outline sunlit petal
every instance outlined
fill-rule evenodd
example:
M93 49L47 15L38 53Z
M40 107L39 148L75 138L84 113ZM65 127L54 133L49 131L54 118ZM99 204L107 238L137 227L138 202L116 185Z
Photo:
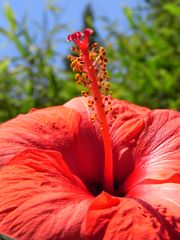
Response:
M180 173L180 114L177 112L169 110L156 110L150 112L145 116L144 121L145 127L138 139L132 155L133 156L134 168L131 175L127 179L124 188L126 191L141 182L146 183L152 183L179 182L178 177Z
M53 151L38 150L32 149L27 149L14 157L7 166L5 166L1 169L0 180L0 197L1 201L0 208L0 231L10 235L20 240L35 239L43 240L44 239L65 239L69 240L72 236L75 240L80 238L81 226L82 222L86 215L87 209L90 204L92 197L86 189L83 183L77 177L73 176L70 170L62 158L60 153Z

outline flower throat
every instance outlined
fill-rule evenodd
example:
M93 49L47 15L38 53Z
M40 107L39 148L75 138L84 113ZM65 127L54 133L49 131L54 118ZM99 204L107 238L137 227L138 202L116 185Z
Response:
M107 94L109 90L109 78L107 75L106 67L107 61L105 50L104 48L99 46L98 43L94 43L89 47L89 38L93 31L92 29L86 29L82 32L76 32L68 36L67 41L74 41L77 45L72 47L72 51L74 52L75 56L68 55L71 62L71 66L74 72L78 72L75 76L77 83L82 85L87 88L87 91L82 91L82 96L87 97L88 99L88 106L94 113L91 117L92 122L97 120L99 122L103 140L104 146L104 157L105 155L104 164L104 170L103 189L112 194L114 189L113 184L113 166L112 149L110 136L109 131L109 126L106 119L106 115L111 109L111 98L112 92L110 91L108 96ZM90 92L91 97L88 96Z

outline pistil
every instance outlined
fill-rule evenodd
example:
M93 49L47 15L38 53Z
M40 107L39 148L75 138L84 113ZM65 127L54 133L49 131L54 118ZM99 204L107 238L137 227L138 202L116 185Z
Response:
M109 88L109 83L105 83L109 81L109 79L106 75L107 75L106 66L107 59L105 59L105 51L103 47L96 49L99 45L97 43L93 44L91 52L89 49L89 36L94 32L90 29L86 29L82 32L78 32L74 33L68 37L68 41L73 41L78 45L72 49L79 54L79 57L69 56L73 70L81 74L76 75L77 82L82 84L89 89L91 93L94 98L94 101L89 101L91 108L94 103L95 105L97 116L99 122L103 140L104 146L104 170L103 189L110 193L113 193L113 166L112 149L110 136L109 131L109 126L107 122L106 115L109 111L110 106L105 106L104 100L105 98L101 92L101 87L106 92ZM87 93L83 91L83 95L87 96Z

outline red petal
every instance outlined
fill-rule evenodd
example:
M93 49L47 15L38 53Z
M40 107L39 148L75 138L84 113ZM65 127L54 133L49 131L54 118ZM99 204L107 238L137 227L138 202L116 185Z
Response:
M114 99L113 98L112 103L113 110L107 115L109 124L111 123L110 133L113 147L114 171L114 176L115 180L119 183L133 170L133 163L131 160L131 153L130 151L139 135L142 131L144 127L144 115L151 110L144 107L141 107L134 104ZM103 161L104 155L102 142L101 137L101 133L99 130L99 124L97 120L93 124L90 119L90 110L88 107L88 99L84 97L78 97L80 98L75 98L65 104L66 107L71 108L79 112L82 117L81 130L81 136L80 138L83 143L82 154L87 156L87 164L88 168L96 169L100 177L98 181L98 177L96 181L102 183L103 171ZM117 115L117 119L113 120L114 113L118 114Z
M154 183L175 182L179 182L178 173L179 175L180 163L180 115L178 112L167 110L156 110L146 114L145 120L145 127L143 131L139 137L136 143L136 147L132 155L135 167L132 173L127 180L125 184L124 188L126 192L135 185L139 183Z
M161 217L165 228L167 229L171 237L171 239L175 240L176 239L180 239L180 194L179 196L180 190L180 184L170 183L166 183L162 184L140 184L131 189L128 193L128 196L138 198L151 204ZM180 183L180 178L179 181Z
M122 190L121 187L125 178L132 172L134 167L134 163L132 157L132 149L136 146L136 142L139 136L144 128L144 118L145 114L149 112L150 110L144 107L139 106L128 102L114 99L112 103L113 107L113 111L109 115L109 123L113 117L115 111L117 115L117 119L112 123L112 127L110 129L110 133L112 141L113 148L114 168L114 177L117 182L119 186L118 190L120 195Z
M27 149L14 157L9 163L1 169L0 182L0 197L1 201L0 210L0 217L1 221L0 226L0 231L10 235L20 240L35 239L81 239L82 222L85 217L89 205L92 200L92 196L88 192L83 184L77 177L73 176L71 172L61 157L60 153L53 151L38 150L32 149Z
M89 208L86 220L87 236L88 239L101 239L105 240L114 239L114 240L119 239L146 240L158 239L160 240L164 239L169 240L178 240L179 234L176 230L169 226L166 219L162 216L160 212L155 210L151 205L146 202L141 200L137 200L130 198L116 198L111 196L106 193L101 193L93 202ZM178 223L174 219L174 224ZM173 219L172 215L168 216Z
M22 114L15 118L0 125L0 164L6 163L8 161L17 153L27 148L37 148L53 150L59 151L68 158L68 155L70 155L69 149L72 145L74 139L78 133L81 119L80 115L76 112L61 106L59 107L51 107L39 110L34 110L27 114Z
M61 152L63 155L64 160L68 163L71 169L75 174L79 176L84 180L92 181L94 175L99 177L98 173L97 168L89 168L88 163L90 164L90 161L88 162L88 155L85 150L85 152L81 153L81 149L84 149L83 145L89 144L88 137L86 136L82 136L82 140L78 138L80 135L79 133L80 129L81 117L78 113L71 109L60 106L61 107L52 107L39 110L34 110L27 114L23 115L19 115L18 117L0 125L0 160L1 164L8 162L15 154L27 148L36 148L54 150ZM93 140L95 143L96 141L94 138ZM93 156L95 157L96 151Z
M102 185L103 178L104 154L103 145L101 133L98 123L93 124L90 118L90 112L88 107L87 100L85 97L79 97L71 100L64 105L67 107L73 109L78 112L81 116L82 119L80 127L79 136L79 142L77 142L76 148L80 154L79 153L78 158L79 164L83 165L81 172L82 179L90 183L86 185L92 186L93 184L97 189L101 187ZM86 169L86 171L83 170ZM101 190L100 188L99 191Z
M78 176L90 187L93 185L98 187L101 183L103 172L103 150L100 131L99 133L99 128L95 130L92 124L87 117L83 115L83 109L79 109L82 114L80 117L79 113L71 109L60 106L58 107L51 107L39 110L34 110L27 114L17 116L18 117L0 125L0 165L5 163L17 153L27 148L36 148L54 150L61 152L65 161L66 161L74 174Z

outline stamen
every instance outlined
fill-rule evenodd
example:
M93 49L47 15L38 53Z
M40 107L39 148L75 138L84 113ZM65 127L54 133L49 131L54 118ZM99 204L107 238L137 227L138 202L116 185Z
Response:
M90 49L89 46L89 38L93 31L92 29L86 29L82 32L77 32L72 34L68 36L67 41L73 41L78 45L72 48L76 55L78 52L80 56L69 56L69 57L73 71L78 72L75 77L78 84L80 83L84 86L90 91L92 95L94 100L88 98L88 106L92 111L95 105L96 113L90 118L94 122L97 116L99 122L104 144L105 157L104 164L104 189L110 193L113 193L113 166L112 149L108 123L107 124L106 116L111 110L111 103L110 105L112 92L110 92L108 97L104 95L108 93L110 85L109 82L109 77L107 77L107 73L106 68L107 58L105 58L106 53L104 47L99 47L98 43L93 43ZM88 93L85 91L81 91L82 96L88 97Z

